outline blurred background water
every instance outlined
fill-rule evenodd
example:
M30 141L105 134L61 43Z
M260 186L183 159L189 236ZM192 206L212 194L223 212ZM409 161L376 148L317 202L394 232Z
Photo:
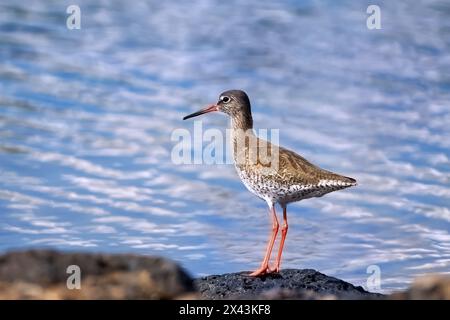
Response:
M284 256L284 268L311 268L365 286L368 266L377 264L381 271L381 291L390 291L405 287L413 277L429 272L450 272L450 124L450 3L446 1L375 1L381 8L382 30L366 29L366 7L374 1L191 1L1 1L0 10L0 251L33 247L164 255L179 261L194 275L250 270L259 266L270 227L266 204L249 193L239 181L232 165L176 165L171 162L172 132L179 127L193 131L193 122L180 121L182 117L208 103L215 102L220 92L237 87L249 93L257 128L280 128L280 144L293 149L324 168L357 178L360 186L291 205L289 215L290 227ZM73 3L81 7L81 30L66 29L66 7ZM203 118L203 127L225 129L229 123L225 116L211 115Z

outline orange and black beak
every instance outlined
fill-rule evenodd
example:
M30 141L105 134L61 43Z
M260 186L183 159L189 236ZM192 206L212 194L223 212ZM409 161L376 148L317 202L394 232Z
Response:
M185 120L194 117L204 114L212 112L219 111L219 106L214 104L212 104L198 111L184 117L183 120Z

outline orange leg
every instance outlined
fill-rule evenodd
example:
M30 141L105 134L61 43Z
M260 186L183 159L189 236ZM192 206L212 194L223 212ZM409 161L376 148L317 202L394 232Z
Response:
M287 209L285 205L283 207L283 225L281 231L281 240L280 242L278 254L275 263L275 268L270 270L272 272L279 272L280 268L282 253L288 229L287 214Z
M260 268L251 273L250 276L257 276L265 274L269 272L270 272L269 266L269 262L274 243L278 232L279 226L275 210L275 204L270 205L270 210L272 218L272 232L270 237L269 240L266 251L265 256Z

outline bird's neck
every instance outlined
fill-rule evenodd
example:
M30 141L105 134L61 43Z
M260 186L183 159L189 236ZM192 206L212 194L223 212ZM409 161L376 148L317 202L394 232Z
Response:
M251 114L239 114L231 117L231 129L234 130L252 131L253 127L253 120Z
M251 115L248 116L240 115L231 118L231 127L232 149L235 165L241 165L245 164L248 157L249 151L248 151L250 146L254 144L250 143L256 139L257 139L253 131L253 121Z

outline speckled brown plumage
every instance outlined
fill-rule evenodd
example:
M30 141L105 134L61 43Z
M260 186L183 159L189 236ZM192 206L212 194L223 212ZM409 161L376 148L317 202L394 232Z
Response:
M356 181L354 179L344 176L319 168L298 154L285 148L274 145L267 141L257 138L252 131L243 131L233 127L232 131L235 166L239 176L247 188L254 194L268 202L279 203L282 205L286 205L291 202L298 201L313 197L319 197L328 193L356 185ZM267 151L261 151L261 146L267 145ZM245 141L245 147L242 147L243 142L239 145L238 140ZM271 166L272 162L277 160L279 161L277 165ZM278 152L278 158L271 158L273 154L276 157L276 152ZM256 140L253 144L249 142L252 138Z

